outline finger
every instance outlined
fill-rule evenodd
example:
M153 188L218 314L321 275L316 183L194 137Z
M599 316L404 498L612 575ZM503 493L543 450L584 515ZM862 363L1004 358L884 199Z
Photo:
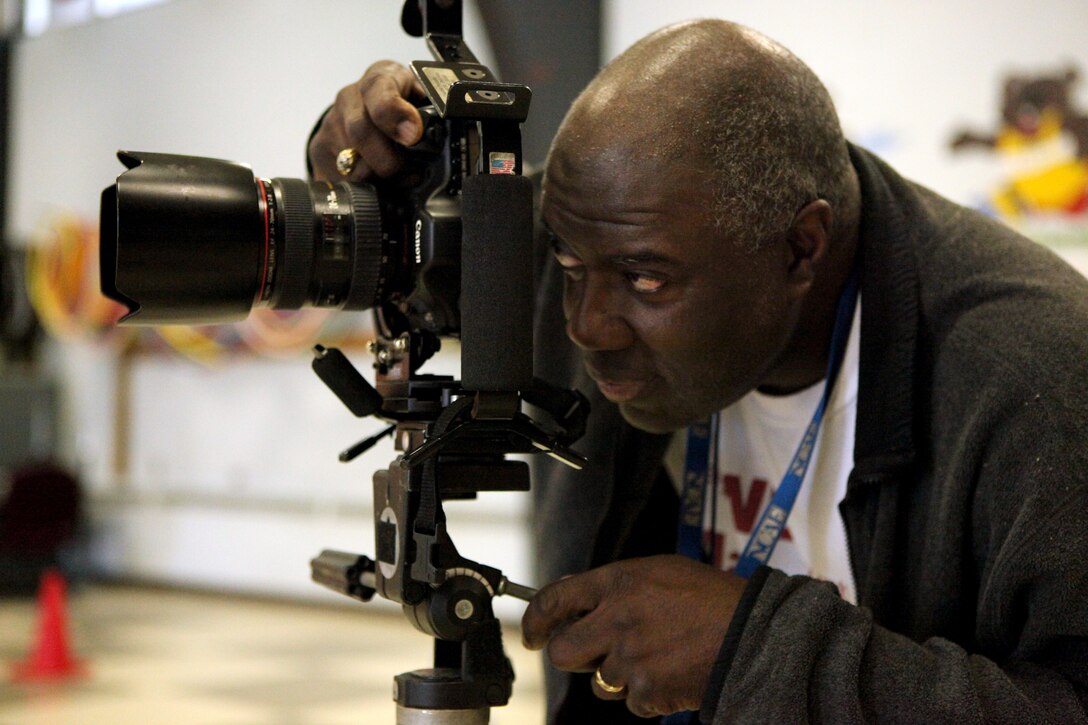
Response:
M583 577L573 577L549 585L539 590L530 602L522 618L522 632L524 645L531 650L541 650L557 630L589 612L599 603L590 591L579 587Z
M311 140L308 152L315 180L336 183L346 180L351 181L361 181L370 170L356 144L346 131L346 116L361 113L361 101L354 86L347 86L340 91L335 102L325 115L317 131ZM337 167L337 157L344 149L352 149L356 151L358 160L352 172L344 176ZM391 147L393 142L387 142Z
M413 145L419 141L423 130L421 117L415 107L406 99L421 92L418 82L410 71L401 65L389 62L384 62L373 65L359 82L359 90L366 112L365 119L386 137L407 146ZM355 129L349 126L349 133L354 134ZM362 118L349 120L362 122Z
M422 123L418 111L404 98L422 96L422 88L408 69L391 61L381 61L371 66L359 81L340 90L333 106L327 114L312 142L309 151L315 178L335 182L345 179L356 182L375 177L388 177L396 173L403 164L402 150L396 142L412 144L418 141L422 132ZM353 169L345 177L336 168L336 157L344 148L356 151L358 159ZM383 120L376 124L375 118Z
M607 586L609 567L604 567L554 582L544 587L533 597L522 619L523 644L529 649L536 650L543 648L558 627L583 616L597 607Z
M633 673L625 682L626 687L624 691L627 709L640 718L647 718L674 713L684 709L665 702L661 701L662 695L650 680Z
M647 718L678 712L684 708L666 703L659 702L660 694L647 679L634 673L628 674L620 657L606 657L595 670L591 680L591 687L596 697L603 700L626 700L626 707L638 717Z
M396 66L392 69L400 78L371 70L361 80L352 104L344 106L349 110L344 117L342 134L346 141L345 145L358 150L359 162L348 180L357 181L375 177L390 177L403 166L403 150L398 144L411 145L419 141L422 133L422 121L417 110L402 97L412 92L414 80L404 77L411 74L404 67Z
M341 180L335 166L336 155L346 142L341 130L342 126L335 104L324 116L317 131L309 142L308 155L312 169L312 175L315 180L335 183Z
M348 144L358 152L359 160L348 180L358 181L376 177L382 178L392 176L403 166L403 154L401 148L373 126L368 117L366 118L354 129L344 134L353 140ZM367 131L360 131L360 129L371 129Z
M394 142L373 126L369 119L359 87L362 81L339 90L336 101L328 113L311 147L311 159L321 159L320 170L329 177L324 180L336 182L344 180L359 182L374 176L384 177L392 175L400 168L402 161ZM351 171L344 176L336 167L336 158L343 149L351 149L356 152L357 160Z
M614 653L616 629L608 620L609 616L597 609L581 617L553 630L546 646L548 660L556 668L564 671L579 672L593 671L605 656Z

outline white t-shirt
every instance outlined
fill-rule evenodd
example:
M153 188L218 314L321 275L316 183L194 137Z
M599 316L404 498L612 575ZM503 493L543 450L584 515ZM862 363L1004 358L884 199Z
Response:
M822 381L792 395L775 396L753 391L720 413L716 501L707 500L703 535L714 535L714 564L731 571L745 547L753 529L781 481L825 389ZM844 600L856 602L845 531L837 505L845 497L847 479L852 468L858 380L859 305L856 309L842 365L820 430L810 464L796 501L768 564L789 574L803 574L835 583ZM682 481L686 431L675 435L665 460L673 481Z

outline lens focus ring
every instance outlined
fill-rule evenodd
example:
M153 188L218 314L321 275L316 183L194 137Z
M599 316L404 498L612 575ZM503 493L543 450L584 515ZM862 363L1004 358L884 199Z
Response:
M354 222L354 241L352 282L343 309L354 310L367 309L375 306L379 302L376 298L382 270L382 250L383 244L380 208L376 191L372 187L364 185L343 184L349 191L352 202Z
M276 178L271 181L277 195L283 218L283 237L281 243L281 257L277 266L279 271L275 286L273 307L284 309L298 309L308 302L314 263L314 244L317 233L314 210L308 183L300 179Z

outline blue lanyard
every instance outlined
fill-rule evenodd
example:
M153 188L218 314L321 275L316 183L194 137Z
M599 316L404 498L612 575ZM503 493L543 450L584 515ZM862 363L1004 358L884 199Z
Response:
M735 574L747 578L761 565L769 560L786 524L809 466L817 437L844 356L858 296L858 276L856 268L851 274L838 302L823 394L779 486L757 523L735 568ZM703 525L707 495L710 476L717 477L717 415L710 419L690 426L678 525L678 553L703 562L709 561L709 553L703 545ZM711 495L712 506L717 497ZM712 526L716 524L712 515Z
M708 471L717 469L716 452L718 435L717 414L689 427L679 517L677 540L677 553L707 564L709 556L703 542L703 527L706 497L704 492L708 489Z

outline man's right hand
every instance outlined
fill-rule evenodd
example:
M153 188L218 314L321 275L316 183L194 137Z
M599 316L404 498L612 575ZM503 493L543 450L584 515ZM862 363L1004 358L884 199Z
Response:
M345 179L356 182L393 176L403 165L402 147L416 144L422 136L422 120L416 108L407 99L424 97L424 92L421 85L408 68L392 61L379 61L369 67L358 81L340 90L333 105L325 115L309 144L308 153L315 180L338 182ZM336 158L343 149L354 149L357 159L350 174L345 176L337 171Z

